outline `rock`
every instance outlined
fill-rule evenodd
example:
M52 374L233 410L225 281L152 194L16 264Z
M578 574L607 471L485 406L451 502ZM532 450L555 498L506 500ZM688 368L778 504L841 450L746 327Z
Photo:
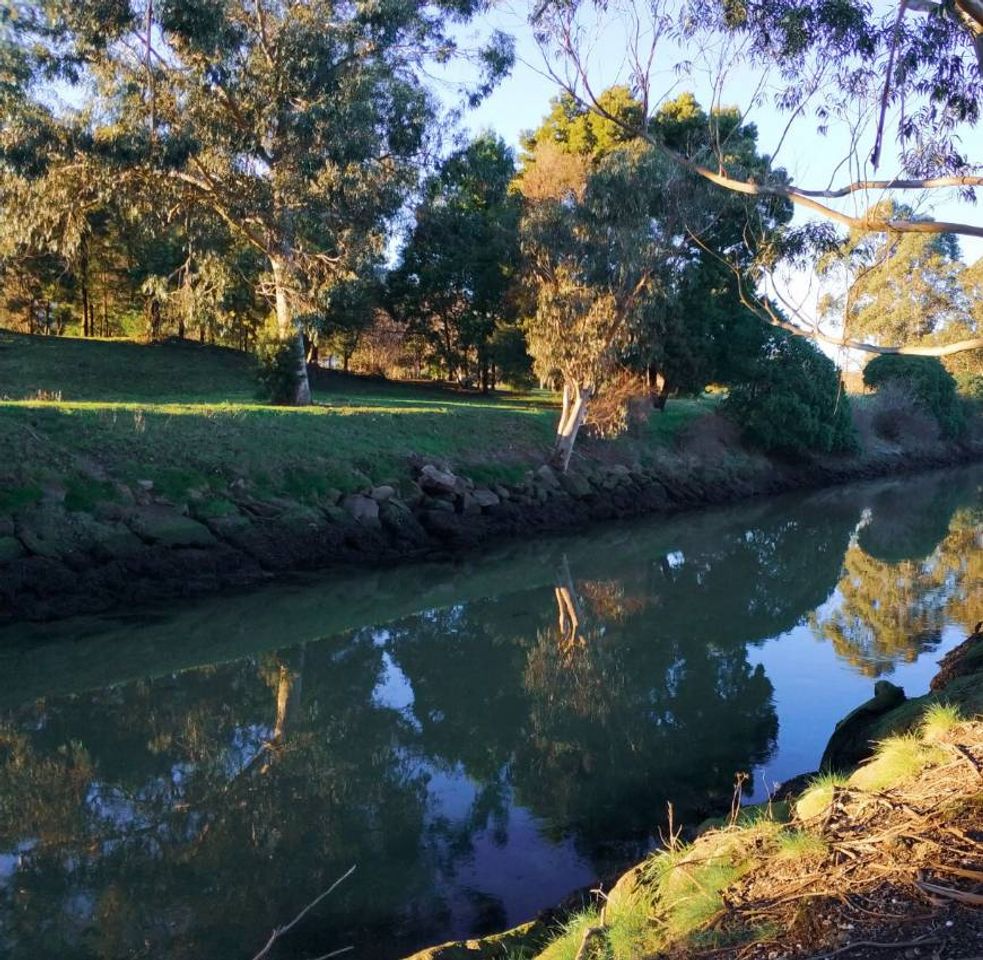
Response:
M502 501L509 500L511 496L511 491L506 487L502 485L497 485L494 487L494 491Z
M427 534L423 527L408 507L399 501L390 499L380 505L380 519L383 527L399 540L409 542L413 544L423 544L427 539Z
M196 521L161 506L152 506L136 509L129 518L130 529L143 540L150 543L174 547L203 546L215 545L216 540L207 527Z
M481 513L481 507L477 502L472 494L465 491L460 495L458 503L459 507L459 512L464 515L473 515Z
M343 492L336 488L329 488L323 495L322 500L328 504L332 505L336 505L340 503L344 496Z
M410 507L416 506L422 502L425 495L420 485L412 480L402 480L399 485L398 495L401 500Z
M450 500L432 497L426 497L423 501L424 509L442 511L452 513L454 512L454 503Z
M972 674L983 672L983 621L977 623L974 632L959 646L950 652L939 662L940 670L930 683L930 690L941 691L955 679Z
M137 487L142 490L146 492L151 492L154 488L154 481L147 479L138 479L136 482Z
M18 558L24 555L25 551L21 543L14 536L0 536L0 563L4 563Z
M454 474L440 469L432 464L426 464L421 470L419 483L422 489L427 492L448 494L457 492L458 479Z
M580 473L573 473L569 472L560 476L559 481L562 488L567 494L577 499L582 499L592 494L593 489L588 479Z
M553 469L549 465L544 464L535 471L535 477L542 485L548 488L555 489L559 488L560 483Z
M475 503L481 508L485 508L494 506L500 504L500 497L495 493L490 490L482 488L476 488L471 495Z
M372 488L369 495L372 499L378 502L382 502L390 499L397 493L393 486L386 484L382 484Z
M421 520L425 528L438 538L460 546L473 543L476 539L476 535L470 525L473 521L455 513L450 513L439 510L425 510L421 516Z
M871 735L871 729L876 719L894 709L907 699L903 689L885 680L878 680L874 686L874 697L855 709L838 723L825 749L820 764L821 770L849 770L872 754L874 745Z
M210 530L221 539L227 539L251 526L251 521L246 517L238 513L217 516L204 518L203 521Z
M341 502L341 507L345 510L356 520L360 522L371 521L377 521L379 517L379 504L375 499L357 494L345 497Z

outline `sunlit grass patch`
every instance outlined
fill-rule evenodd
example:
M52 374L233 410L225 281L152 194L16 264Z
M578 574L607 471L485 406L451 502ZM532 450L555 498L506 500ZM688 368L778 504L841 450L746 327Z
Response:
M927 708L919 725L918 732L923 740L930 743L939 741L964 719L963 718L958 707L947 703L935 703Z
M846 785L848 778L841 774L834 772L826 772L812 780L808 788L797 800L795 806L795 812L800 821L808 822L824 814L828 809L833 797L835 789Z
M877 791L890 788L918 776L927 766L943 762L947 757L941 748L923 742L918 734L906 734L888 738L880 743L873 758L854 772L848 782L851 787L868 791Z
M578 951L585 932L589 927L597 925L600 918L599 908L592 907L574 915L564 923L556 939L547 946L538 956L538 960L575 960Z

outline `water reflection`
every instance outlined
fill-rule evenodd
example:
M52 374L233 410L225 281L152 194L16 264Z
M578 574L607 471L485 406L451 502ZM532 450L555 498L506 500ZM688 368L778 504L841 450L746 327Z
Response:
M844 663L857 675L876 676L940 648L947 623L967 629L983 598L980 500L968 472L763 503L504 550L466 568L430 568L267 591L157 615L142 624L98 621L6 632L0 660L0 952L11 957L252 957L270 933L355 862L357 874L277 946L281 957L310 957L353 942L360 957L395 957L425 943L515 923L649 847L670 801L688 823L728 802L734 775L774 760L776 748L818 753L836 715L801 726L775 710L799 654L782 636L806 628L822 643L820 675L839 685ZM766 670L759 648L783 668ZM901 504L920 514L905 523Z

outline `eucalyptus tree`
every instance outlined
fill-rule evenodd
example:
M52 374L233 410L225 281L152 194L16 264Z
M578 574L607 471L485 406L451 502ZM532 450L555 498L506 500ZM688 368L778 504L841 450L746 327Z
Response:
M712 379L736 374L740 355L757 352L761 337L748 334L749 312L741 303L741 285L757 249L767 245L792 213L786 200L721 195L640 139L617 139L618 126L590 127L591 135L582 134L585 109L560 98L543 127L526 138L530 151L518 183L528 199L522 238L534 301L526 331L540 379L563 386L563 404L554 460L564 470L592 400L625 368L649 375L661 384L661 403L672 388L700 389ZM649 124L663 140L683 146L706 138L706 115L690 93L665 104ZM731 110L717 120L729 139L725 155L731 168L753 176L768 168L768 160L756 151L756 129ZM541 168L544 147L551 170L553 149L583 157L584 180L578 184L565 167L551 190ZM615 89L599 96L625 115L642 108Z
M821 314L836 317L850 333L874 338L877 343L918 343L933 334L942 333L969 311L959 282L963 269L957 236L950 234L906 234L884 235L852 230L846 240L824 256L819 264L820 273L831 285L820 302ZM912 212L888 204L890 210L873 212L872 216L914 217Z
M299 317L307 308L311 289L348 275L368 250L380 250L386 242L386 221L396 213L417 176L417 159L436 111L423 75L430 62L453 55L452 28L478 12L484 0L393 0L383 3L312 0L286 4L270 0L100 0L79 5L43 0L37 3L15 3L7 15L10 37L0 59L11 94L4 103L21 135L6 141L2 161L35 178L60 161L66 168L95 156L112 170L116 189L132 188L153 195L161 206L205 208L263 256L268 267L263 287L273 305L278 336L296 351L295 403L310 402ZM496 33L481 55L482 75L470 97L477 100L511 64L511 43ZM79 112L53 112L45 81L53 77L75 84L84 106Z
M867 233L983 235L983 225L972 221L952 222L883 215L885 208L867 199L864 212L845 210L838 200L890 196L893 191L957 192L966 199L983 183L978 167L962 150L960 134L978 122L983 82L983 6L970 0L857 4L836 0L723 0L698 5L687 0L575 0L568 2L541 1L533 5L531 17L549 72L569 98L650 143L666 160L724 191L749 197L780 198L821 219L799 234L799 243L828 235L834 225ZM739 70L751 75L749 108L767 104L789 118L778 148L791 139L791 128L812 114L819 133L840 130L845 146L830 185L807 185L773 171L748 178L729 168L722 153L727 144L710 111L707 140L689 151L663 140L647 121L660 105L660 74L694 67L709 73L716 104L734 88L732 79ZM943 345L877 344L824 334L814 323L790 321L757 287L742 291L747 306L766 322L821 341L874 353L897 352L946 356L983 347L980 336ZM632 124L605 107L594 88L599 65L591 60L596 37L617 30L624 36L626 81L643 102L642 120ZM898 173L878 179L875 174L885 154L886 138L893 124L897 132ZM775 283L774 256L760 260L758 283ZM855 179L837 186L834 176L842 170L856 171Z

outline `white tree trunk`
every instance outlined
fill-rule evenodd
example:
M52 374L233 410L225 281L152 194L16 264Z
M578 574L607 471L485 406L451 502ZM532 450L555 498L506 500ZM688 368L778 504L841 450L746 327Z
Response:
M293 341L297 367L297 383L293 400L294 405L299 406L310 405L312 401L302 331L294 321L288 295L290 275L289 262L286 257L273 256L271 262L275 292L275 302L278 336L285 343Z
M578 433L586 417L589 402L593 392L592 388L583 386L575 382L564 383L563 394L563 403L560 421L558 425L552 460L553 465L565 473L568 468Z

